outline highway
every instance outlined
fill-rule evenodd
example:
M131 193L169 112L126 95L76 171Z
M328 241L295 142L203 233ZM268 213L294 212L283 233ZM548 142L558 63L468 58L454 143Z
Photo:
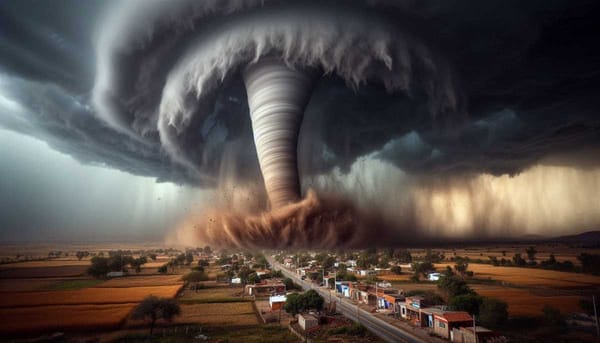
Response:
M313 289L317 291L326 301L330 298L336 302L336 310L348 318L363 325L370 331L384 340L388 342L398 342L421 343L426 341L410 333L392 325L376 317L372 314L360 308L348 299L341 297L331 296L330 289L315 287L310 283L303 280L295 273L287 269L282 265L272 259L269 255L267 258L270 264L275 268L281 270L283 274L293 280L305 290Z

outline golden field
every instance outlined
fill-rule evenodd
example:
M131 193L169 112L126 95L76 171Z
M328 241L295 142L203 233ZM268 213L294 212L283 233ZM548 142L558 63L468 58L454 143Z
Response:
M478 264L470 263L467 270L473 271L475 278L483 279L488 278L505 282L516 285L568 288L587 287L600 287L600 276L596 276L587 274L564 272L534 268L504 267L485 264ZM434 266L439 270L443 270L448 266L453 267L455 263L441 263Z
M80 305L40 306L16 308L0 308L0 333L14 333L18 332L68 330L105 329L112 329L118 327L125 319L136 304L134 303L129 303L125 304L89 305Z
M520 289L501 287L493 287L487 286L479 287L476 285L473 287L476 292L482 296L499 298L505 301L509 306L509 316L540 316L545 305L552 306L559 309L563 313L581 312L579 304L581 297L568 295L545 296L541 296L524 289Z
M181 285L173 285L169 286L137 287L123 288L125 287L113 288L88 288L70 291L53 291L0 293L0 301L1 307L19 307L49 305L101 304L112 304L138 302L148 295L153 295L161 297L174 297L181 287Z
M254 325L258 324L258 320L253 308L252 302L234 302L232 303L207 303L199 304L181 305L181 316L175 318L175 323L192 323L233 326Z
M159 286L182 285L183 283L181 280L181 275L147 275L142 276L130 276L123 278L117 278L111 279L94 287L101 288L107 288L136 287Z

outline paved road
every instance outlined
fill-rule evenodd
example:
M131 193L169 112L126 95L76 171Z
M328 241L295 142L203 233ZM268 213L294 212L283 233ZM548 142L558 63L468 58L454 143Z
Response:
M401 342L418 343L427 342L410 333L392 325L376 317L372 314L360 308L347 299L334 296L330 298L336 302L336 309L346 317L361 324L379 337L388 342ZM281 271L287 277L291 278L305 290L314 289L327 300L331 295L328 289L315 287L311 283L304 281L295 273L286 269L285 267L275 261L269 256L267 258L270 264Z

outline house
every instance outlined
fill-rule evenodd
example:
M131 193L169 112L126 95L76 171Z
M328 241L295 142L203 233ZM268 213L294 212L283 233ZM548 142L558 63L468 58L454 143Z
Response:
M359 275L364 277L369 276L373 276L377 275L377 271L373 270L359 270L358 273Z
M313 328L318 326L318 320L315 316L308 314L300 314L298 317L298 322L300 326L303 330L309 330Z
M435 273L429 273L427 277L429 281L438 281L442 274L437 272L433 272Z
M286 289L285 285L279 280L271 281L263 280L263 282L257 284L251 285L246 285L244 290L245 294L253 296L268 296L276 294L280 294L285 293Z
M456 311L454 312L445 312L441 314L434 314L434 332L440 336L447 339L453 340L453 329L456 328L472 326L473 324L473 319L467 312L461 311Z
M284 308L286 300L286 295L276 295L274 296L270 296L269 299L269 304L272 311L280 310Z
M501 337L501 334L480 326L476 326L475 329L471 326L467 327L454 328L452 335L452 342L465 343L486 343L495 339ZM476 332L477 337L476 338L474 332Z
M231 284L241 284L241 278L237 277L238 278L232 278L231 280Z
M122 277L126 274L122 271L112 271L110 272L109 272L105 275L109 278L120 277Z
M422 327L427 326L427 320L426 315L421 313L421 309L429 306L424 297L420 296L413 296L411 297L406 297L404 304L400 301L399 301L401 316L416 326Z
M348 281L336 281L335 283L336 291L337 293L341 293L342 295L346 297L350 297L350 282Z
M366 285L354 284L350 284L350 295L349 297L353 300L363 304L369 304L369 287Z
M379 288L392 288L392 284L391 283L387 281L382 281L384 282L378 282L377 285Z
M398 313L400 310L400 303L404 301L405 297L399 294L383 294L379 293L377 300L377 308L379 309L388 310L392 313Z

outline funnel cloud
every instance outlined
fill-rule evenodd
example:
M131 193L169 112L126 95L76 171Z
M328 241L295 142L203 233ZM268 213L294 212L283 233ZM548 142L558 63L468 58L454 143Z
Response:
M595 1L522 2L518 1L407 1L403 0L295 1L264 0L90 1L58 0L51 5L25 0L0 3L0 48L0 127L37 139L85 164L110 168L204 192L205 200L181 220L180 228L164 228L172 237L193 234L197 239L223 246L360 246L415 239L514 236L525 231L534 234L560 234L600 227L597 202L600 149L599 89L600 49L595 42L600 28L600 5ZM18 217L6 220L16 230ZM367 238L367 232L377 232L377 239ZM49 171L44 177L58 178Z

